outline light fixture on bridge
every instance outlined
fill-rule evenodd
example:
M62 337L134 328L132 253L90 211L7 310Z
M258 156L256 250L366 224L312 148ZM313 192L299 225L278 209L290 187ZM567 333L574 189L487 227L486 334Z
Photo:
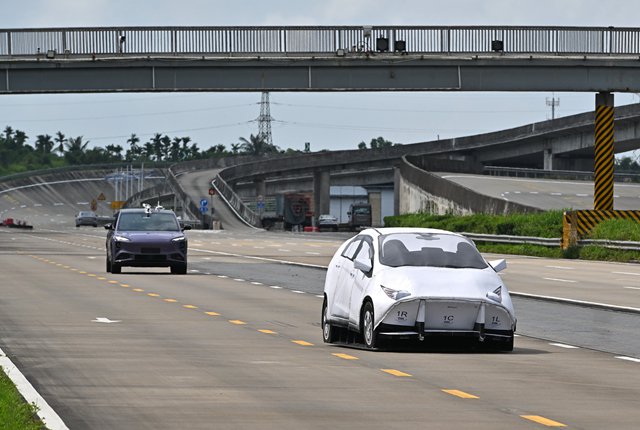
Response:
M396 40L394 43L394 52L399 52L403 53L406 52L406 41L402 40Z
M345 49L340 48L336 50L336 55L339 57L344 57L346 54Z
M385 52L389 50L389 38L380 37L376 39L376 50L379 52Z
M57 51L49 49L51 50L47 50L46 57L48 59L54 59Z
M491 45L491 49L495 52L503 52L504 50L504 42L501 40L492 40Z

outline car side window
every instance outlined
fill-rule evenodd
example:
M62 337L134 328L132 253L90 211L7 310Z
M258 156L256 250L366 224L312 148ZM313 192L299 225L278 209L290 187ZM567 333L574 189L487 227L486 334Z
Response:
M344 250L341 256L351 260L355 257L356 252L358 249L362 241L360 237L357 237L351 241Z
M368 242L369 241L362 241L362 245L357 253L354 259L367 260L371 261L373 257L373 250L371 246Z

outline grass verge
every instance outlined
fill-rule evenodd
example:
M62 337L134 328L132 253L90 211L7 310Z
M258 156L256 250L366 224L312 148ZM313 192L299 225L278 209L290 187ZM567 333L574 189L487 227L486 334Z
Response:
M46 428L42 422L36 417L36 407L25 402L13 383L0 368L0 430L42 430Z
M564 210L531 214L493 215L478 214L465 216L443 215L432 215L419 213L385 217L385 227L422 227L443 229L456 232L558 238L562 236L562 218ZM594 246L577 247L564 251L558 247L548 247L526 244L499 244L475 241L479 250L483 252L505 254L527 255L541 257L626 262L640 262L640 251L632 251ZM609 220L598 225L592 232L589 238L594 239L636 241L640 241L640 223L629 220Z

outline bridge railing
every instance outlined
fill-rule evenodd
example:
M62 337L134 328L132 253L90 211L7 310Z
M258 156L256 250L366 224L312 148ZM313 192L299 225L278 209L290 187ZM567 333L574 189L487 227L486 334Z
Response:
M352 52L366 53L379 51L386 46L386 50L417 54L493 53L498 52L518 54L621 54L636 55L640 53L640 28L588 27L530 27L496 26L469 27L459 26L350 26L290 27L121 27L0 29L0 56L30 56L51 54L56 55L171 55L208 54L212 55L247 54L335 54L340 50L344 54Z

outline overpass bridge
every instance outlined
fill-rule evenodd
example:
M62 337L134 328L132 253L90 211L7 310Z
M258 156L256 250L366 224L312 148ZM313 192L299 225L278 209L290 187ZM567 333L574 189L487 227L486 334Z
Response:
M337 26L314 27L289 26L285 27L129 27L0 29L0 94L107 92L242 91L580 91L597 93L594 121L595 210L613 210L614 111L613 92L640 92L640 29L605 27L525 27L503 26L464 27L412 26ZM518 146L494 145L466 140L432 144L431 153L472 162L488 162L502 156L515 160L535 159L535 154L542 152L544 168L552 168L554 163L560 163L562 168L591 167L591 162L585 151L591 140L580 136L570 142L560 133L549 132L545 142L529 140L537 134L534 130L524 130ZM318 171L314 189L326 190L329 175ZM635 147L635 127L630 127L629 147ZM530 143L533 149L521 150Z

